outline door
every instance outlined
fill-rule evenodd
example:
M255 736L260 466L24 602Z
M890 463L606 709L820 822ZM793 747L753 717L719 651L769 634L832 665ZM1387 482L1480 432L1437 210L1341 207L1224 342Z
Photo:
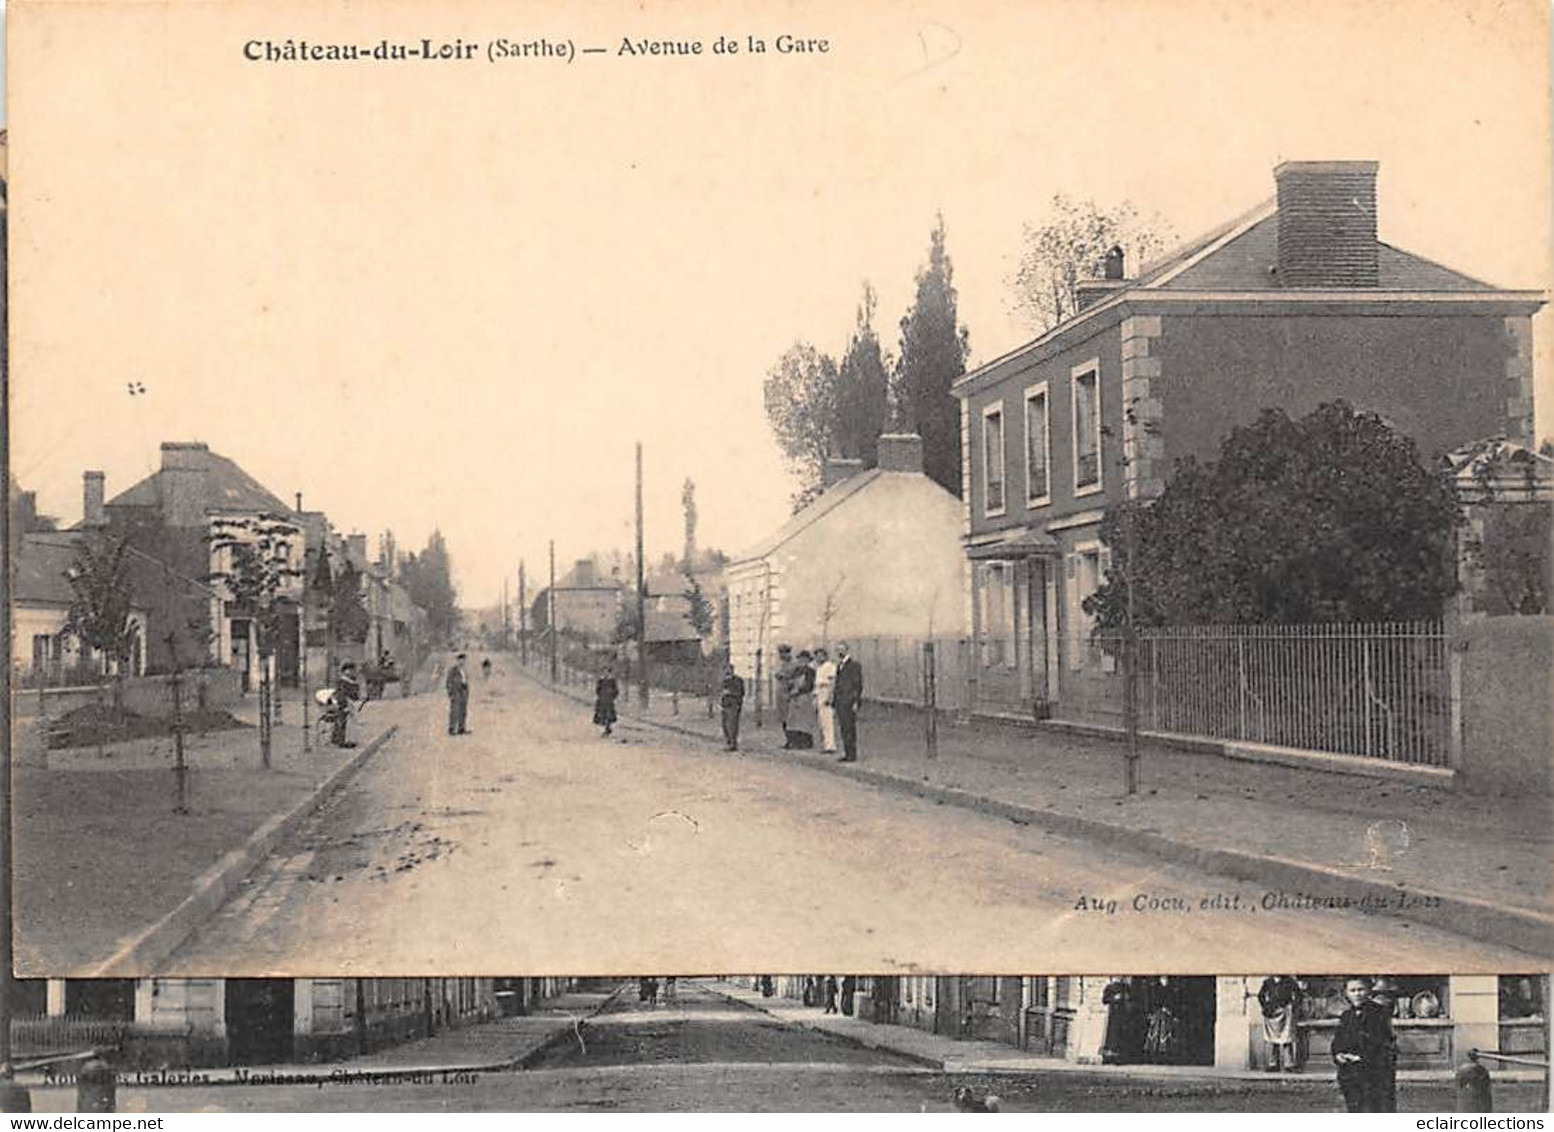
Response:
M246 694L251 690L251 655L249 635L250 622L245 619L234 619L231 623L231 644L232 666L239 673L242 692Z
M225 1014L230 1062L236 1065L258 1065L289 1061L293 1056L295 1015L293 979L226 979L225 984Z

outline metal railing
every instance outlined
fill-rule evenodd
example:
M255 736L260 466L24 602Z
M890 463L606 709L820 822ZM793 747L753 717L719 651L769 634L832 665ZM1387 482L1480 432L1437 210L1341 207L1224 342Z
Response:
M1366 757L1419 765L1447 766L1451 760L1454 714L1447 634L1440 622L1219 626L1144 630L1138 636L1139 708L1144 727L1159 731ZM1120 652L1124 642L1115 634L1099 642L1106 652Z

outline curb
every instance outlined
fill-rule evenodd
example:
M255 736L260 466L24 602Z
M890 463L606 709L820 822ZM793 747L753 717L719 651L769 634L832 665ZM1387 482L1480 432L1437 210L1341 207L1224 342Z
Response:
M224 903L261 860L397 733L398 725L392 725L328 775L314 790L287 813L274 815L256 830L243 846L230 851L195 881L193 892L171 911L124 943L110 957L87 971L84 978L148 976L190 937L199 924Z
M1505 907L1488 901L1371 880L1313 864L1230 849L1196 845L1097 819L1033 808L850 765L799 757L787 763L844 777L917 798L945 804L1087 840L1100 839L1144 855L1214 874L1284 889L1287 897L1306 895L1345 900L1353 910L1405 919L1440 927L1457 935L1515 948L1541 959L1554 955L1554 915ZM623 718L711 743L718 740L692 729L630 713ZM556 687L540 685L584 704L587 700Z

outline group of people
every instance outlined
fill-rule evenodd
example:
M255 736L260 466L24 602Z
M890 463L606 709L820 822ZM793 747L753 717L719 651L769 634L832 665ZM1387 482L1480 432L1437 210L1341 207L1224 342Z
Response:
M802 1001L807 1006L822 1006L825 1014L841 1014L849 1016L853 1015L857 986L856 976L846 975L839 981L833 974L820 977L806 975L802 993Z
M811 749L818 729L824 753L836 753L839 733L842 745L841 762L855 762L858 754L857 729L858 714L862 703L864 682L861 666L844 642L837 646L837 659L833 661L825 648L801 650L795 655L789 644L778 646L778 666L775 673L775 707L785 738L784 749Z
M661 985L664 1000L670 1003L676 1001L677 977L665 977L661 983L658 977L647 976L638 978L639 1001L655 1007L659 1004Z
M1120 1065L1145 1063L1156 1064L1182 1064L1191 1045L1186 1027L1189 1023L1175 987L1165 977L1129 976L1113 979L1103 988L1102 1001L1108 1013L1101 1051L1102 1063Z

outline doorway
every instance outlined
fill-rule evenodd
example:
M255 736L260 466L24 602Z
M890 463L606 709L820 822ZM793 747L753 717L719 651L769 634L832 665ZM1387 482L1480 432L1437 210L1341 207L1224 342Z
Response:
M293 1056L295 1012L293 983L292 979L226 979L225 984L225 1012L229 1060L236 1065L258 1065L290 1060Z

